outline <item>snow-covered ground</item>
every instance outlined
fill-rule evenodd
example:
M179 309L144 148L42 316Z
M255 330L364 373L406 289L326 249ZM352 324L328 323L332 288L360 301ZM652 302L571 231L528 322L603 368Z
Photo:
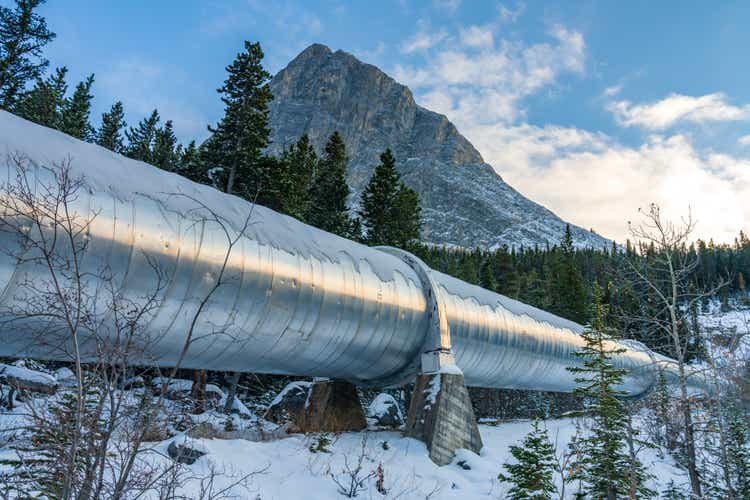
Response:
M228 484L245 474L256 472L246 486L236 486L233 492L241 498L329 500L342 497L331 475L336 476L340 482L349 484L345 462L353 467L361 454L362 440L366 439L365 456L360 477L366 476L382 465L386 495L377 492L375 475L367 480L357 498L414 499L467 499L504 498L508 485L498 481L497 476L505 462L510 460L509 446L518 443L531 428L531 421L479 426L485 447L480 455L460 450L452 464L440 468L430 461L424 443L404 436L398 431L370 431L329 436L332 441L327 452L311 452L311 445L316 445L320 435L294 435L284 439L265 442L210 439L195 440L207 454L190 467L199 476L208 474L212 463L226 474L219 480ZM678 484L686 484L686 477L669 456L649 448L643 452L642 459L654 477L650 486L657 491L663 490L671 479ZM561 452L575 432L575 423L571 418L545 421L551 440L557 440ZM571 497L576 485L568 484L566 488ZM165 453L169 440L158 446Z

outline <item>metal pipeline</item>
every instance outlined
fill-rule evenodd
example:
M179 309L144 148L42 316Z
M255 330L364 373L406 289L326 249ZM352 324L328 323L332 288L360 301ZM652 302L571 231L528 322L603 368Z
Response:
M316 229L292 218L137 161L132 160L0 111L0 146L7 183L15 183L18 153L30 164L37 189L53 184L47 167L67 160L74 175L80 175L85 181L74 202L77 217L91 218L81 269L93 276L107 268L127 296L136 300L156 288L156 269L164 279L157 309L143 321L151 342L142 362L172 367L177 360L190 324L206 297L210 297L198 317L196 335L181 366L191 368L341 378L363 385L398 384L417 373L422 353L437 348L450 349L469 386L570 391L577 385L566 367L581 364L573 353L582 347L581 325L429 269L416 258L398 250L370 248ZM33 294L24 286L48 282L49 269L15 258L23 251L16 236L0 232L0 317L22 326L0 330L0 355L61 358L54 346L27 332L51 326L16 317ZM627 351L614 357L615 364L629 370L623 387L635 396L655 384L659 366L673 380L676 370L672 362L634 344L623 344ZM223 284L210 296L227 254L228 238L236 236L248 219L250 223L227 258Z

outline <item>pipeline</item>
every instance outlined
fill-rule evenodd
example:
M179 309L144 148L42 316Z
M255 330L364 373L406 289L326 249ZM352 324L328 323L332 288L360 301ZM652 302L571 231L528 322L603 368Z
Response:
M430 269L415 257L397 249L367 247L306 225L295 219L145 164L0 111L0 148L7 182L13 183L16 173L11 157L22 154L32 168L37 188L50 184L50 173L44 168L68 159L72 172L85 180L74 202L78 216L93 219L86 232L87 244L81 267L93 276L108 268L126 296L135 300L154 290L156 268L163 279L158 308L144 319L150 347L138 362L171 367L177 362L189 325L221 272L229 241L250 221L227 259L224 284L209 298L198 318L197 335L181 365L188 368L339 378L361 385L394 385L410 379L420 368L421 355L438 350L452 353L469 386L570 392L577 384L566 367L581 364L573 353L582 347L581 325ZM49 271L41 265L16 259L21 250L17 236L0 232L0 319L13 326L0 330L0 355L64 359L59 347L28 332L56 327L16 316L30 298L24 284L46 282ZM659 368L672 380L677 376L674 363L637 344L622 343L626 350L614 358L615 365L629 370L622 387L632 395L642 394L655 384Z

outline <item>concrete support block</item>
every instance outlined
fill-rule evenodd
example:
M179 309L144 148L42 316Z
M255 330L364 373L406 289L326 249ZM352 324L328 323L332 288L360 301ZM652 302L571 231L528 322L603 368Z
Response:
M478 454L483 446L469 396L462 374L457 369L455 373L431 373L418 375L409 409L405 431L405 435L421 440L426 443L431 460L439 465L445 465L451 462L457 449L468 449Z
M334 432L359 431L367 427L364 411L355 386L349 382L338 380L329 380L325 379L315 381L312 385L307 399L302 428L302 432Z

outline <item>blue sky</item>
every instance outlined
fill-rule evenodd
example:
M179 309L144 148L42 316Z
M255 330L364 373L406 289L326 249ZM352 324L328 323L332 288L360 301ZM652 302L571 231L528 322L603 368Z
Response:
M268 69L275 73L312 41L350 52L378 66L413 89L418 103L447 115L512 186L571 221L622 241L627 235L627 221L637 218L637 209L654 200L675 218L691 209L698 222L697 236L729 242L750 220L750 76L747 55L750 2L648 2L644 1L510 2L455 0L384 0L379 2L214 0L100 2L77 0L49 0L42 10L58 37L46 52L53 65L67 65L74 80L95 72L96 115L118 99L124 102L129 123L135 123L154 107L173 121L181 139L206 137L205 127L219 118L222 108L215 91L224 79L224 69L246 39L260 41L266 52Z

